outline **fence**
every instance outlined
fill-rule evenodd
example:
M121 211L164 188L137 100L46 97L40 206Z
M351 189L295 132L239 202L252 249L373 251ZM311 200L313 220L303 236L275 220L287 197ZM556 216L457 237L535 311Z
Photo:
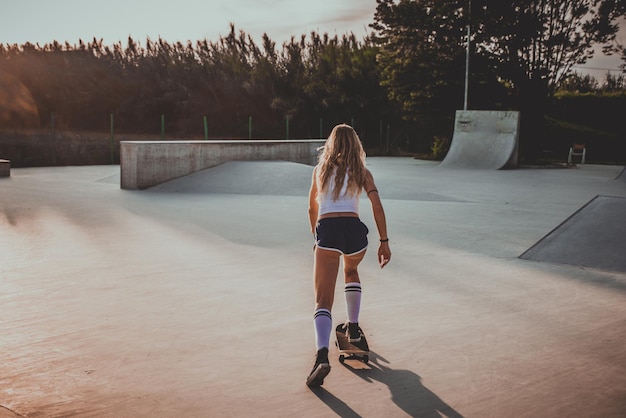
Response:
M101 130L79 130L63 127L62 118L52 112L41 129L0 129L0 158L10 159L13 167L71 165L120 164L120 143L124 141L187 140L257 140L262 139L281 140L304 139L325 139L337 123L348 123L355 127L369 154L390 154L400 147L405 149L410 142L405 124L401 125L398 121L352 119L345 120L319 117L304 118L287 116L281 121L277 119L259 118L259 123L253 116L241 117L228 133L208 116L196 117L195 127L188 123L180 127L176 119L171 121L165 113L154 119L153 128L140 131L131 127L128 121L113 114L109 114ZM426 142L422 148L426 152L431 144Z

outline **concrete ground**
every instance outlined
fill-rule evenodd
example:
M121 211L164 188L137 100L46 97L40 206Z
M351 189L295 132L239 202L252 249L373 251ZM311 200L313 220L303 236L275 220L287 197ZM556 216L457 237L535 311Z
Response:
M440 417L626 417L626 273L574 265L524 260L518 257L597 195L626 198L626 182L616 179L623 167L587 165L570 169L522 169L507 171L451 170L409 158L370 158L367 162L375 177L387 213L393 258L385 270L377 269L374 245L362 266L363 306L361 321L373 351L370 363L339 364L332 348L332 370L321 389L311 390L303 383L312 365L314 351L311 237L306 213L311 167L285 162L232 162L146 191L126 191L119 188L119 166L74 167L13 169L9 178L0 181L0 417L295 417ZM378 239L367 200L361 200L361 211L373 244ZM341 285L337 286L334 322L345 320Z

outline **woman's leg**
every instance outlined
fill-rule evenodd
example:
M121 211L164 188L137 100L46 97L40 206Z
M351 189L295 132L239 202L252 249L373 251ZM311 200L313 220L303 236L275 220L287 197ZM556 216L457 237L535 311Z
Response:
M344 276L346 284L351 283L360 283L358 271L358 266L365 256L366 250L364 250L358 253L344 256Z
M358 326L361 302L361 286L358 271L358 266L364 257L365 251L348 256L344 256L344 268L345 288L344 292L347 311L347 318L348 324L352 324L348 337L350 341L355 342L360 340L360 334L358 331Z
M314 275L315 297L316 309L323 308L331 310L334 300L334 291L339 268L341 254L336 251L316 248L315 252Z
M315 299L315 308L314 323L316 343L317 350L315 362L312 370L306 381L307 385L313 387L321 385L331 369L328 359L328 351L330 343L330 337L332 330L332 321L331 312L334 296L334 292L338 271L340 259L340 253L333 251L316 248L315 252L314 275Z
M315 298L315 315L314 320L315 324L316 344L318 350L324 347L328 348L330 343L330 337L332 329L332 323L331 312L334 300L334 294L341 254L335 251L316 248L315 253L314 276Z

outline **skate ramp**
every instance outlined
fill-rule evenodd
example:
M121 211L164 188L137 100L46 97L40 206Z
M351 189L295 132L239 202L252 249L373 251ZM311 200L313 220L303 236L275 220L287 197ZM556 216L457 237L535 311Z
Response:
M308 196L313 168L308 165L284 161L232 161L179 178L150 188L151 192L170 193L193 193L200 194L207 193L230 194L266 195L289 196Z
M122 141L120 150L121 188L131 190L141 190L206 169L231 161L260 161L277 160L290 161L314 166L317 160L318 150L324 144L324 140L221 140L203 141L199 140L185 141Z
M448 154L438 167L455 168L500 169L517 167L518 161L519 112L509 111L456 111L455 124L453 137Z
M626 168L624 168L620 174L616 178L616 180L621 181L626 183Z
M536 244L519 257L523 259L595 268L626 273L626 224L623 217L626 212L626 198L620 197L597 196Z

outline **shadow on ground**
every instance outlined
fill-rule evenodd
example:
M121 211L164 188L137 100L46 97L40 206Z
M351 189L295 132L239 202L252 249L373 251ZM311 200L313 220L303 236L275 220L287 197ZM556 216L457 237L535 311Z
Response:
M439 418L443 415L450 418L464 418L460 414L438 396L423 385L421 377L417 374L408 370L396 370L388 366L389 362L381 356L373 352L370 352L369 368L354 368L347 361L344 366L365 381L371 383L375 381L385 384L391 393L392 400L398 407L411 416L426 418ZM341 417L360 417L357 413L344 402L322 387L312 390L328 407Z

